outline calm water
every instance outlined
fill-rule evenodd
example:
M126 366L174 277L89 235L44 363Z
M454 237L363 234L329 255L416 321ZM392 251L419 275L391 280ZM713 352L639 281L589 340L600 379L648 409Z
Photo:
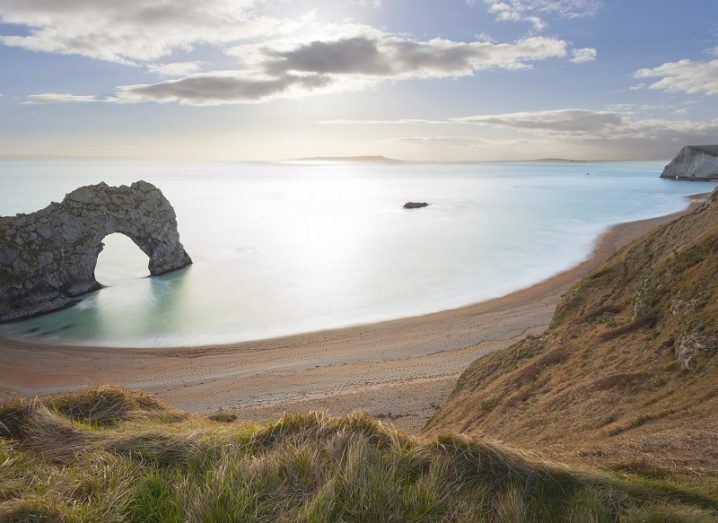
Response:
M677 211L685 205L685 195L711 190L714 185L658 179L663 163L523 163L363 165L133 162L0 161L0 215L38 210L80 185L101 182L119 184L144 179L159 186L176 209L182 241L195 263L187 269L156 278L147 278L147 257L128 239L119 235L108 236L96 270L97 279L109 287L90 295L74 307L35 319L0 327L7 336L39 336L47 340L114 346L165 346L216 343L254 339L426 313L500 296L548 277L581 261L590 251L597 237L612 224ZM407 200L432 202L429 208L408 211L400 208Z

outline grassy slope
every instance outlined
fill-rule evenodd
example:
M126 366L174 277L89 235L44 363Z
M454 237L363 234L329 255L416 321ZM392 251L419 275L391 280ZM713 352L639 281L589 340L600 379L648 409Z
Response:
M107 388L42 400L6 403L0 409L0 521L438 521L615 521L618 517L628 521L712 521L718 510L718 501L690 490L646 488L605 475L593 474L544 461L484 440L449 437L419 440L389 429L373 419L357 414L335 419L319 414L291 415L266 425L219 422L170 410L148 396L116 389Z
M718 326L718 189L701 207L624 248L572 288L562 299L550 326L542 336L528 338L503 351L477 360L464 372L448 402L430 420L425 430L426 434L450 432L481 436L486 435L568 461L581 461L654 480L695 477L714 496L718 496Z

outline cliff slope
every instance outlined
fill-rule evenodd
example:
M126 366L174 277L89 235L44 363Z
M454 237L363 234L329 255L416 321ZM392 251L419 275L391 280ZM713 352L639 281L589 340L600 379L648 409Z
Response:
M464 372L448 402L430 420L425 430L427 434L455 431L475 436L488 436L565 459L587 460L603 466L634 466L665 470L700 470L713 473L718 472L718 189L699 208L625 247L564 294L547 332L537 337L529 337L507 349L479 359Z
M661 175L662 178L701 181L710 180L718 180L718 145L708 145L704 146L685 146L679 152L664 169Z

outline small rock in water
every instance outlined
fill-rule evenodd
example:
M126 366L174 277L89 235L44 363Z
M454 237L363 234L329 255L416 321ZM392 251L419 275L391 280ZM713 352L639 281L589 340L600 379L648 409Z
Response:
M426 207L429 205L427 202L408 202L404 204L403 208L406 209L412 209Z

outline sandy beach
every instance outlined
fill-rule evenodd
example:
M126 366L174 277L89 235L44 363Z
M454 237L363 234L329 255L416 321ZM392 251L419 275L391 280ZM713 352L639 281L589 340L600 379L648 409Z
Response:
M325 410L332 414L361 410L410 431L418 432L451 391L458 376L476 358L509 345L528 334L541 332L547 325L563 292L595 266L625 244L682 213L614 226L598 240L592 255L579 265L538 284L503 297L452 310L373 324L229 345L154 349L86 347L32 343L0 338L0 398L16 395L34 396L72 390L89 385L112 383L152 392L176 406L194 412L209 412L222 408L234 410L242 419L266 419L291 411Z

